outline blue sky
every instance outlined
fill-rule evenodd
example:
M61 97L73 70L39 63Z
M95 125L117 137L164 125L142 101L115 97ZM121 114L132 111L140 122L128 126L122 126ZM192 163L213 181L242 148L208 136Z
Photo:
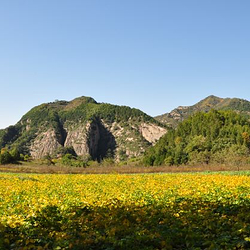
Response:
M105 102L138 108L153 116L167 112L180 105L191 105L211 94L223 97L237 97L250 100L250 13L250 0L233 1L229 0L106 0L44 0L40 1L28 0L0 0L0 103L1 107L0 128L16 123L22 115L34 106L57 99L70 100L80 96L91 96L99 102Z

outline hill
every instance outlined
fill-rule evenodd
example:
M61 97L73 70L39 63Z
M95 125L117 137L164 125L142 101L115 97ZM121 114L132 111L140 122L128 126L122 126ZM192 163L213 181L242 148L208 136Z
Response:
M197 103L197 104L190 106L180 106L169 113L168 113L161 115L155 117L155 119L162 123L166 124L171 127L175 127L182 121L186 119L191 115L199 111L206 112L210 111L211 109L220 110L232 110L237 112L240 113L248 115L250 114L250 102L246 100L237 98L222 98L211 95Z
M222 163L238 165L236 164L249 162L250 132L250 124L247 118L233 111L220 111L212 110L207 113L203 112L196 113L179 124L176 129L172 129L158 141L155 146L148 150L144 158L144 163L147 165L160 165L164 164L169 165L194 164Z
M72 149L77 156L89 156L95 160L100 160L106 157L113 157L117 160L123 160L141 155L149 146L153 144L166 132L166 128L154 119L139 110L125 106L120 106L103 103L97 103L93 98L87 97L80 97L70 101L58 101L42 104L32 109L22 117L20 121L15 125L0 131L0 148L17 148L19 152L30 155L34 158L41 158L48 155L55 156Z

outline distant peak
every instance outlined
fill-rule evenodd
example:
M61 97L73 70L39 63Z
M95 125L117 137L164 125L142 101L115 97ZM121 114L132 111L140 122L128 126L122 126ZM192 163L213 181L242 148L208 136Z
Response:
M204 100L209 99L221 99L219 100L223 99L219 97L214 95L209 95L209 96L204 99Z
M69 102L74 102L89 103L96 103L94 104L98 103L91 97L83 96L76 98Z
M216 105L224 100L225 99L212 95L211 95L207 97L196 104L193 106L200 105L198 106L203 105L201 106L206 105Z
M70 101L65 108L67 110L73 109L83 104L87 104L91 103L93 104L97 104L97 102L91 97L82 96L77 98L76 98Z

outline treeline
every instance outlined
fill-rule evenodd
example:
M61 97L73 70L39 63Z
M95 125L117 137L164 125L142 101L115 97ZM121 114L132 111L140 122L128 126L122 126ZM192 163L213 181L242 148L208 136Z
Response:
M68 120L75 121L73 120L78 121L79 119L86 120L98 119L102 119L108 122L114 122L127 121L130 119L142 121L150 121L156 123L158 122L154 120L154 119L141 111L137 109L128 107L126 106L119 106L110 104L102 103L89 103L87 104L82 104L77 107L73 109L67 110L63 110L59 112L59 115L62 121L66 121Z
M235 98L233 100L232 98L229 104L227 108L226 106L226 109L237 110L241 112L249 112L250 108L250 102L246 100Z
M29 126L32 128L34 126L39 126L45 122L53 125L53 127L57 129L58 123L68 121L66 120L75 121L86 121L98 118L110 122L118 121L117 122L123 121L125 122L130 119L142 121L150 121L158 124L158 122L151 117L146 114L138 109L132 108L125 106L119 106L110 104L102 103L83 103L77 106L66 109L63 105L57 105L54 103L50 104L43 104L34 108L24 115L22 119L24 121L28 121L30 122Z
M34 165L51 166L56 165L54 166L77 167L96 167L119 166L128 165L133 166L137 166L141 165L141 158L137 158L133 157L125 161L116 162L113 155L111 150L108 150L105 156L99 161L95 160L94 161L90 155L78 156L77 155L72 147L61 147L51 155L46 155L42 158L38 159L34 159L28 154L24 155L19 152L17 148L9 149L11 148L2 148L0 151L0 165L13 164L21 164L19 165L25 164Z
M145 165L166 165L199 164L220 163L218 164L230 163L234 164L249 163L250 157L249 153L250 143L250 124L247 118L232 111L220 111L212 110L207 113L200 112L195 114L177 126L177 129L170 130L166 135L162 137L156 145L147 151L143 160Z

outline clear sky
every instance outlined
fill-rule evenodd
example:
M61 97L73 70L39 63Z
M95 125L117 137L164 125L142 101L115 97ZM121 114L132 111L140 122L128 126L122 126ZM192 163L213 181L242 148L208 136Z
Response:
M237 97L250 100L250 0L242 0L106 0L0 0L0 7L0 124L0 129L16 123L28 110L37 105L56 100L70 100L80 96L92 96L96 101L136 107L153 116L168 112L180 105L191 105L211 94L223 97Z

